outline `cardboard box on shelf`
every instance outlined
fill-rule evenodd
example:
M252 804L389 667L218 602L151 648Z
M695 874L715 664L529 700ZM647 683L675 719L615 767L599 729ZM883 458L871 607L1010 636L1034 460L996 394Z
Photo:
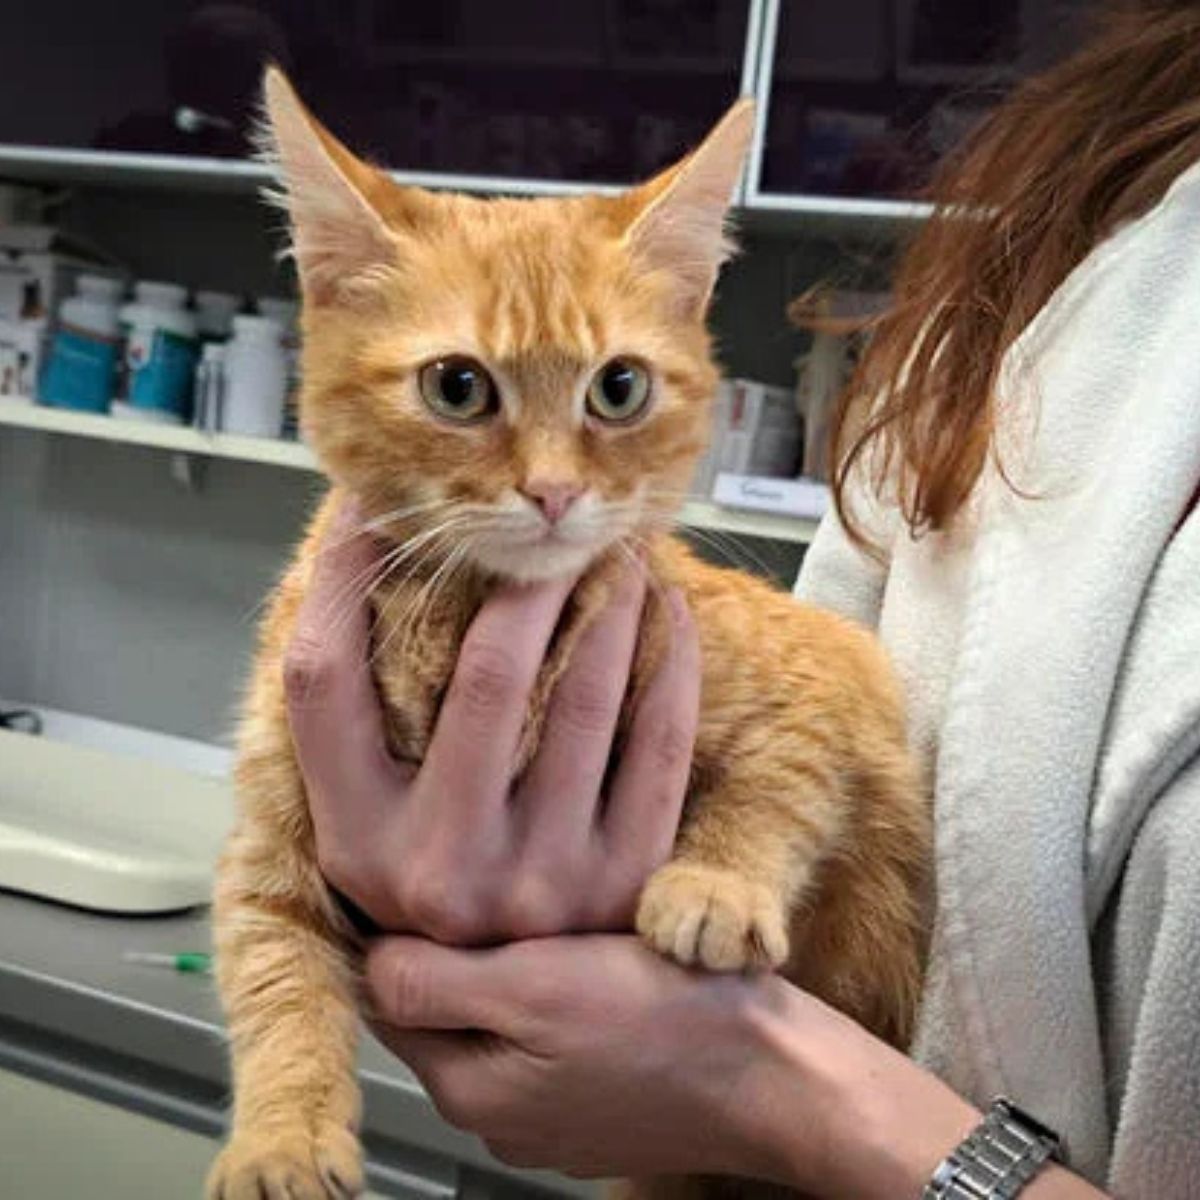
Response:
M45 320L9 320L0 318L0 397L30 399L35 395L46 343L47 324Z
M830 503L829 488L822 483L810 479L798 478L789 479L722 472L717 475L713 490L713 502L728 507L775 514L810 520L819 520L825 515Z
M710 447L696 468L692 486L693 494L709 496L718 471L790 478L797 473L803 448L803 426L793 393L785 389L746 379L729 379L721 382L715 399Z
M13 321L53 317L60 303L72 290L75 278L82 273L119 274L98 260L85 246L69 238L53 227L40 225L0 224L0 318Z

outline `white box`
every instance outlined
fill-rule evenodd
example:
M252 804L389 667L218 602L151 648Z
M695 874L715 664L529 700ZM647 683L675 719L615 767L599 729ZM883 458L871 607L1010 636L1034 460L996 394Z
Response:
M802 426L794 396L790 391L750 380L736 379L728 382L730 393L728 416L716 459L718 471L737 473L776 473L781 458L797 458ZM794 474L795 461L781 469L783 474Z
M48 225L0 225L0 317L10 320L53 318L62 300L73 291L75 278L82 273L117 274L110 269L98 264L80 246Z
M35 397L46 344L47 323L43 320L14 321L0 318L0 397L30 399Z
M709 442L704 454L697 462L690 489L691 494L707 498L711 492L723 441L728 428L730 410L732 401L732 382L723 378L718 385L714 397L710 420Z
M777 514L812 520L820 520L829 509L830 495L827 485L808 479L783 479L722 472L717 475L713 491L713 502L729 507Z

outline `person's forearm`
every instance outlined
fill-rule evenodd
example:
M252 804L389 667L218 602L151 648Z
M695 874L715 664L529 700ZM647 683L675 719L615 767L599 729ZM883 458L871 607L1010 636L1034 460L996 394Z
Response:
M1063 1168L1052 1165L1030 1183L1022 1195L1020 1200L1106 1200L1108 1194L1097 1189L1077 1175Z
M811 1000L790 989L778 994L770 1012L757 1013L754 1019L769 1065L760 1075L762 1093L754 1107L762 1132L763 1169L774 1179L821 1200L918 1200L937 1166L978 1124L983 1115L951 1089L902 1054L883 1045L852 1022L827 1010L815 1022ZM1067 1170L1052 1165L1026 1187L1021 1200L1100 1200L1105 1195ZM791 1113L824 1113L820 1128L788 1118Z

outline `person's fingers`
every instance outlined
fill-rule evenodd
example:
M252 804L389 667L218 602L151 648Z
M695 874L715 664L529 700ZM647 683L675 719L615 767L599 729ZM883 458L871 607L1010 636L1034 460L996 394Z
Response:
M319 840L335 817L341 838L351 821L369 827L386 798L379 783L381 767L387 766L381 709L368 666L370 631L366 592L380 566L379 551L372 538L361 530L362 516L355 504L346 501L334 516L314 558L309 585L303 597L293 635L285 653L284 675L289 721L296 752L305 780Z
M426 757L424 769L439 781L438 795L466 809L506 799L530 696L563 607L575 583L574 577L531 585L503 584L484 604L467 633Z
M699 633L681 591L674 590L667 595L671 623L671 644L666 657L639 702L613 783L604 816L604 827L613 861L637 864L648 872L668 859L676 836L689 779L700 708L701 662Z
M376 1021L393 1030L455 1031L484 1030L502 1036L512 1028L517 1002L514 996L512 954L504 948L489 950L460 950L420 938L391 936L376 939L368 946L365 968L367 989Z
M537 753L519 790L521 812L534 836L555 845L591 833L637 642L646 587L644 571L639 563L622 571L608 605L582 634L572 654L570 664L554 689Z

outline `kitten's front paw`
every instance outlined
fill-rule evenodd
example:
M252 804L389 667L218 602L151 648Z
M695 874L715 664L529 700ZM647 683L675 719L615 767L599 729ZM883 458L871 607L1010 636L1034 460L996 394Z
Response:
M365 1190L358 1141L348 1129L328 1125L314 1137L305 1130L294 1134L286 1132L238 1133L221 1153L209 1174L206 1190L207 1200L351 1200Z
M729 972L751 969L779 968L788 958L787 915L776 896L766 887L750 882L731 871L681 861L669 863L652 876L642 894L635 924L640 935L652 948L684 965L700 965L712 971Z

